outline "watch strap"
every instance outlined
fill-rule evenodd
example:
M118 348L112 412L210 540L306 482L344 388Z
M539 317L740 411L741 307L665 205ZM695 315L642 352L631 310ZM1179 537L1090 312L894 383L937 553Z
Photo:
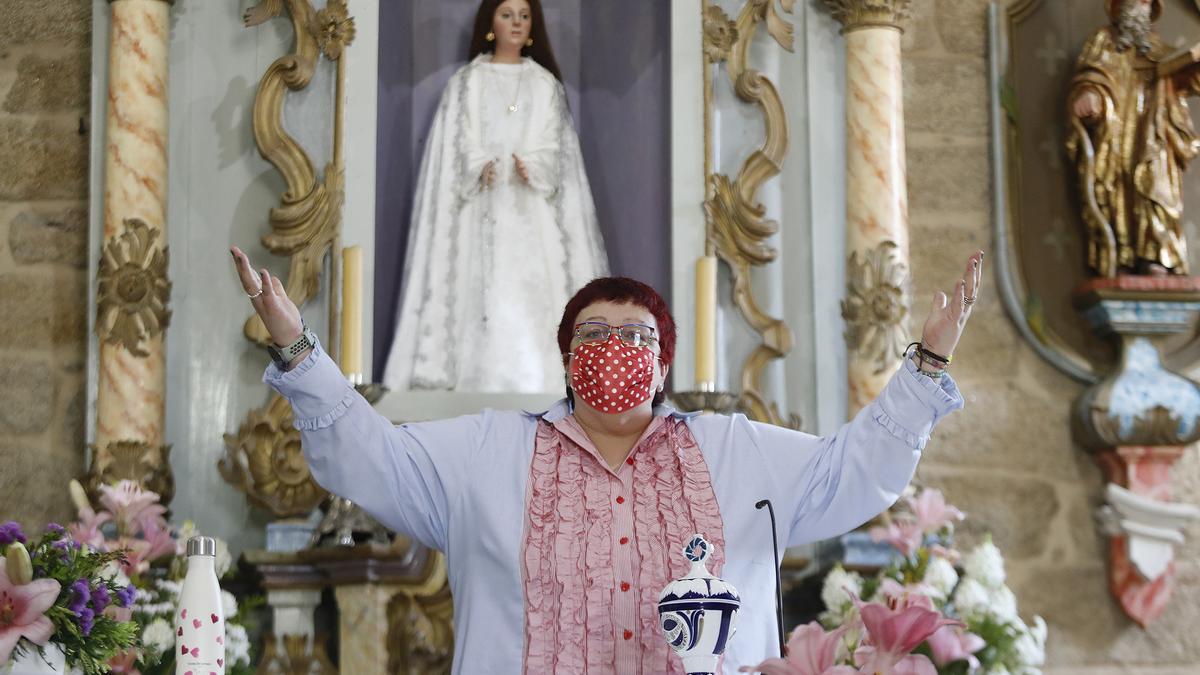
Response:
M279 347L272 343L268 345L267 349L273 360L280 368L284 368L295 358L308 349L316 346L317 342L315 335L306 325L300 336L292 343L283 347Z

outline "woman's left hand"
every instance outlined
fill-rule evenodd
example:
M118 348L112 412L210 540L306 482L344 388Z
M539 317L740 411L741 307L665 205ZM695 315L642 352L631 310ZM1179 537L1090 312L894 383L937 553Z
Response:
M963 277L958 280L952 293L948 298L946 293L939 291L935 293L930 313L924 324L921 341L925 349L940 355L948 357L952 355L978 296L982 274L984 252L980 249L968 259Z
M521 159L515 154L513 154L513 158L516 172L521 181L526 185L530 185L530 179L528 169Z

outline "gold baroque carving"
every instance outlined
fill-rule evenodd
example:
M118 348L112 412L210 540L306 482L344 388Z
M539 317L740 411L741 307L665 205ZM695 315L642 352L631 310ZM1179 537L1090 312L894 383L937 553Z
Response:
M860 260L857 250L850 255L847 265L847 297L841 302L841 311L845 324L844 337L849 349L875 365L874 374L881 374L894 364L894 360L902 356L906 345L905 323L908 313L907 291L908 268L895 242L888 240L865 252Z
M99 487L129 479L139 484L142 488L159 494L162 505L169 504L174 494L174 481L169 463L170 445L152 446L144 441L132 440L121 440L107 443L103 446L88 445L93 455L85 486L93 501L98 500L100 495Z
M315 16L310 30L316 38L319 47L328 59L335 61L339 59L343 51L353 40L356 34L354 19L349 16L345 0L330 0L326 7L318 11Z
M835 18L843 24L843 32L875 27L890 28L903 31L901 23L907 17L911 0L824 0Z
M325 10L317 13L309 0L264 0L246 11L243 18L248 27L281 15L285 7L291 18L296 41L294 51L273 62L260 81L252 112L253 134L260 154L280 172L287 186L279 206L270 210L269 221L272 231L261 239L264 245L272 254L291 258L284 289L298 307L317 294L323 258L336 244L340 230L344 185L340 124L344 81L344 63L339 56L354 37L353 19L346 14L344 0L333 0ZM323 179L319 180L309 154L283 129L283 106L288 92L302 90L310 84L322 47L328 57L338 62L333 159L325 168ZM246 338L264 346L270 337L258 316L253 314L244 324Z
M102 249L98 272L97 311L96 333L104 342L122 346L134 356L144 358L149 355L141 346L143 342L163 334L168 325L171 313L167 306L170 299L171 283L167 278L168 255L167 246L157 246L156 242L161 232L139 219L132 218L124 220L124 231L109 239Z
M454 647L453 622L453 603L448 583L443 581L438 590L431 595L422 595L418 593L399 592L389 603L387 609L388 630L386 639L388 650L388 672L406 675L444 675L450 673Z
M272 632L263 636L264 642L263 655L255 672L259 675L337 675L338 671L327 655L323 636L319 635L314 638L310 650L308 636L300 634L286 634L279 641ZM284 651L278 650L281 642Z
M274 516L281 518L306 516L324 500L328 493L315 482L302 453L300 434L292 425L293 413L287 400L275 393L265 408L252 410L236 434L225 434L226 454L217 464L223 478L246 494L250 500L270 510Z
M748 67L749 48L760 23L767 22L768 33L788 52L793 48L793 28L780 16L779 9L791 13L795 0L771 0L753 0L743 6L735 25L736 40L729 50L726 71L740 100L760 106L765 118L766 136L762 145L745 160L735 180L716 172L709 173L705 205L708 244L731 269L734 301L746 320L761 337L762 342L748 357L742 368L739 408L754 420L798 428L801 420L793 414L786 419L781 415L776 404L766 399L762 381L766 366L790 352L793 341L792 332L784 321L763 311L754 296L751 286L750 268L774 262L778 253L765 242L779 230L778 223L764 218L765 209L757 200L757 192L766 181L778 175L788 148L789 131L782 101L773 83L759 72ZM713 106L711 88L706 77L705 101L706 111ZM710 127L706 132L710 147L712 131ZM713 62L706 50L706 67Z
M703 27L704 33L704 53L709 62L714 63L721 62L728 58L730 50L738 39L737 26L718 5L705 8Z

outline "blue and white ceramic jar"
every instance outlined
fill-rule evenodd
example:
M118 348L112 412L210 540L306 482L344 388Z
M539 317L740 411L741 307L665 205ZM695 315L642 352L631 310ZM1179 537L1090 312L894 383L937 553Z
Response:
M658 604L660 626L669 644L680 657L688 675L710 675L716 672L718 661L736 630L737 619L741 604L740 596L732 585L712 575L707 568L706 561L712 551L712 545L697 533L685 546L682 553L691 563L691 568L687 575L668 584L662 591Z

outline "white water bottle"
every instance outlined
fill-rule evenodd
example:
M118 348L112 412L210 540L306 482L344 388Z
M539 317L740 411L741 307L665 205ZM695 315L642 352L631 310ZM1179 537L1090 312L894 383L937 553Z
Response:
M187 541L188 566L175 615L176 641L175 652L175 675L225 675L225 618L222 610L221 591L215 571L215 539L198 535Z

